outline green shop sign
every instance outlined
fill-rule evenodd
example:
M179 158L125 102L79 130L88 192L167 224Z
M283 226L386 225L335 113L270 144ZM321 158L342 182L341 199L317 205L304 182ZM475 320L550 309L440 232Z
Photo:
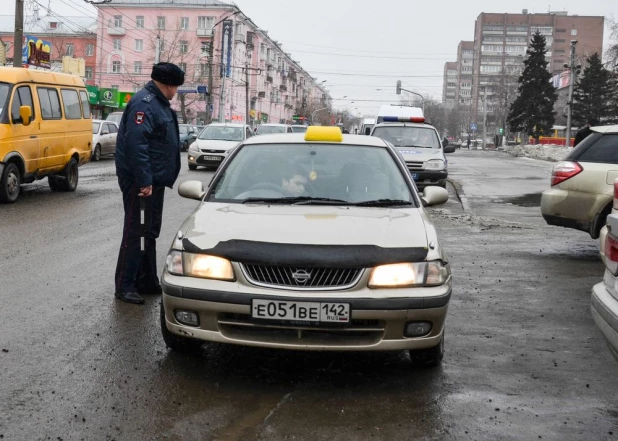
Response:
M101 88L99 92L99 97L100 105L115 108L119 107L119 94L118 90L114 89L105 88Z
M89 99L89 103L92 105L99 105L99 88L96 86L86 86L87 91Z
M119 107L124 110L127 106L130 100L134 94L133 92L120 92L119 95Z

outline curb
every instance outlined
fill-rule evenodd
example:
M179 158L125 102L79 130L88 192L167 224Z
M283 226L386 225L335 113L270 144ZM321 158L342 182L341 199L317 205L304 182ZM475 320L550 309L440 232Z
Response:
M455 191L456 195L462 206L464 212L471 212L472 210L468 200L465 194L461 185L456 181L452 179L446 179L453 187Z

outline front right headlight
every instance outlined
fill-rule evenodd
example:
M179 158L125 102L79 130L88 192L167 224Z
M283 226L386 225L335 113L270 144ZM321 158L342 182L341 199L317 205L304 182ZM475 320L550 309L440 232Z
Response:
M235 276L231 261L220 257L202 254L196 254L172 250L168 255L166 261L167 270L170 274L182 276L228 281L235 281Z
M441 261L431 261L429 262L399 263L399 264L382 265L373 269L368 285L369 288L396 288L409 287L438 286L446 283L450 274L450 270L448 266Z
M194 151L199 152L198 145L197 147L197 142L194 142L190 144L189 149L189 150L193 150Z
M430 170L439 171L444 170L446 167L445 161L438 159L433 159L435 160L430 160L426 162L425 168L426 170Z

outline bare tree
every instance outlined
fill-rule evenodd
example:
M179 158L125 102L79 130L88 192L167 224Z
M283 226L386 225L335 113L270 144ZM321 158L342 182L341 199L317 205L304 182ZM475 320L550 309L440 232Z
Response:
M618 21L617 21L609 17L608 22L610 33L611 42L606 52L606 56L605 57L608 70L618 70Z

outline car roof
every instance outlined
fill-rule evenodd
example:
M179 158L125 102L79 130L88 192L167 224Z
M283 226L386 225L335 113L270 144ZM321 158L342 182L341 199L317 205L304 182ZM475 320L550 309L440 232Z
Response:
M226 127L245 127L246 125L247 124L237 123L212 123L207 126Z
M601 133L610 134L618 133L618 125L609 125L607 126L599 126L591 127L591 130L595 132Z
M362 135L353 135L343 134L343 142L327 142L305 141L306 134L302 133L292 133L288 134L274 134L262 135L250 138L244 142L244 145L259 144L288 144L292 143L323 144L334 144L349 145L364 146L387 147L385 141L380 138Z
M398 127L404 126L407 127L415 127L432 129L436 130L435 127L429 124L418 123L404 122L383 122L378 124L377 125L376 123L375 128L391 126Z
M94 119L93 118L92 122L103 123L108 123L117 125L115 121L108 120Z
M261 124L260 127L265 126L272 126L281 127L285 127L289 126L288 124L272 123L264 123L266 124Z

